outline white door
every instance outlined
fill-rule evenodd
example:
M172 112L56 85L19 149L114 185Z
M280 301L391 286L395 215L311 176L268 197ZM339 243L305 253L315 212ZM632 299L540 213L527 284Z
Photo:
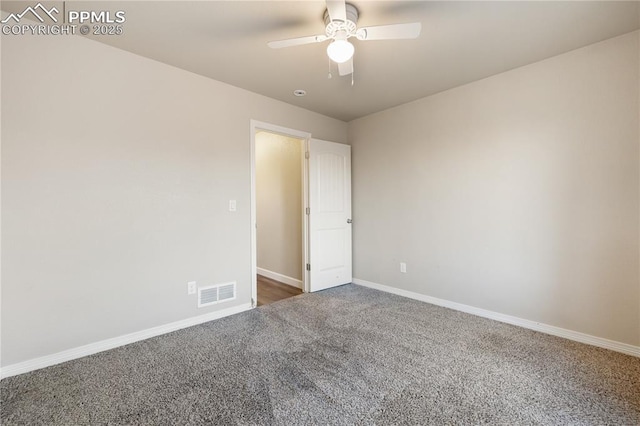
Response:
M351 159L350 146L341 144L311 139L309 145L309 256L309 291L313 292L352 282L352 240L351 217Z

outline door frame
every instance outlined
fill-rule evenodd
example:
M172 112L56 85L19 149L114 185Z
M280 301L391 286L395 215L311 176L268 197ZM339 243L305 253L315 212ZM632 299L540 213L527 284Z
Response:
M306 212L308 205L308 161L306 161L306 155L311 137L311 133L255 120L251 118L250 123L250 161L251 179L250 202L251 254L251 271L252 307L257 307L257 229L256 194L256 173L255 136L257 131L265 131L302 140L303 145L301 161L303 165L302 170L303 203L302 216L302 244L303 250L302 263L302 286L304 292L308 292L308 272L305 268L309 258L308 235L308 222Z

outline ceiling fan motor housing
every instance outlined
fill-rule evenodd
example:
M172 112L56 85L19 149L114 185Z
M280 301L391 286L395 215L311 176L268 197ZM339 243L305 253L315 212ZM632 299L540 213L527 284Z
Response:
M344 31L346 34L346 38L353 36L355 36L357 28L358 12L357 8L351 4L346 3L346 16L347 18L346 22L339 20L331 20L328 10L325 10L324 16L324 20L326 27L326 36L333 39L340 31Z

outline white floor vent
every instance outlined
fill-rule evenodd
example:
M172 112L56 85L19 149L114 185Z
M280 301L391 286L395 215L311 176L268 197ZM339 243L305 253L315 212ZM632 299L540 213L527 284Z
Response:
M219 284L198 288L198 307L203 307L226 301L232 300L236 298L236 282L229 282L231 283Z

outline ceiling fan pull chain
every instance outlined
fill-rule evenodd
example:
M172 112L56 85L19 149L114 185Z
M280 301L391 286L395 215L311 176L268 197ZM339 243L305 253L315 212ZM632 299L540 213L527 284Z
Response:
M329 58L328 63L329 67L328 78L329 79L333 78L332 77L331 66L331 61Z
M354 86L354 74L352 71L351 76L351 85Z

